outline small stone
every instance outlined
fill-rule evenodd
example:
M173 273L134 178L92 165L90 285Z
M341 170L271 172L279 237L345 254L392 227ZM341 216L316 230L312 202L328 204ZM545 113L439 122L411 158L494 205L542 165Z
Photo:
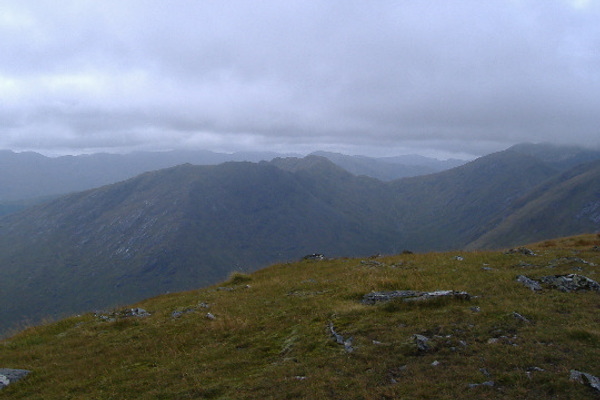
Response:
M494 381L485 381L487 382L479 383L472 383L467 386L470 388L475 388L481 386L485 386L492 387L495 385Z
M526 323L531 323L531 321L522 315L516 312L514 312L512 313L513 317L514 317L519 320Z
M433 361L431 364L432 366L436 366L440 365L440 362L437 360Z
M216 318L216 316L209 312L209 313L206 314L206 318L210 320L215 320Z

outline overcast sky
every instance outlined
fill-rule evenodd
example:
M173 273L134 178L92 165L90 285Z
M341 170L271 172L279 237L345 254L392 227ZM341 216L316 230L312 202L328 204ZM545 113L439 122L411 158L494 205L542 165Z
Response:
M438 0L352 1L230 0L76 0L70 1L0 0L0 148L56 154L197 148L220 151L264 150L305 153L318 149L350 154L392 155L416 152L439 156L482 155L522 142L550 142L600 146L600 0Z

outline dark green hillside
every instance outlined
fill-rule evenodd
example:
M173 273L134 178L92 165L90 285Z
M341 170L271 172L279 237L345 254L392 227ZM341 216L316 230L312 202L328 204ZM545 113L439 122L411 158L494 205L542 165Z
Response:
M556 170L534 157L510 151L505 151L486 156L459 167L438 174L399 180L392 183L398 203L398 214L404 231L411 233L405 237L405 246L422 251L461 248L484 233L482 229L485 221L489 221L503 212L517 199L556 174Z
M317 252L332 256L369 254L373 252L391 252L394 238L384 216L386 209L366 209L368 200L360 194L364 179L353 177L322 158L318 171L292 173L268 164L234 163L203 167L187 165L145 174L130 180L98 189L70 195L14 215L6 216L0 224L0 300L4 305L0 312L3 330L22 317L35 319L48 315L82 311L136 300L168 291L189 289L217 282L233 270L251 270L278 260L298 259L307 254ZM369 185L383 193L384 185L372 179Z
M0 399L54 400L77 399L336 399L345 400L418 399L481 399L570 400L597 399L599 395L581 376L600 376L600 334L598 312L600 294L589 280L587 290L560 291L550 283L540 283L540 290L532 290L516 279L522 275L539 283L547 276L577 274L579 281L600 277L600 238L593 234L529 246L536 256L523 249L511 252L466 252L410 254L372 258L346 258L278 264L251 274L233 274L227 281L209 288L159 296L127 307L75 316L51 324L30 328L0 343L0 367L30 370L30 375L0 390ZM383 297L393 291L416 291L409 296L376 302L363 300ZM456 291L446 295L430 293L445 290Z
M513 205L505 218L490 225L490 229L478 239L470 244L470 248L495 248L514 245L520 243L523 239L539 241L555 237L559 234L576 234L582 232L600 232L600 162L596 161L591 163L580 165L550 180L522 198Z

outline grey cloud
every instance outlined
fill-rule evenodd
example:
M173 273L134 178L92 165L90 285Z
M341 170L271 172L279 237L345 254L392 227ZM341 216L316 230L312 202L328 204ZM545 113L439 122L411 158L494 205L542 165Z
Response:
M14 0L0 23L0 50L7 55L0 60L0 146L26 148L156 148L191 146L236 150L264 147L281 150L336 148L377 153L414 149L478 154L524 141L553 141L597 146L600 98L600 10L597 1L580 8L568 1L425 1L421 2L297 1L278 2L116 1L90 2L66 1L60 5L42 1L22 3Z

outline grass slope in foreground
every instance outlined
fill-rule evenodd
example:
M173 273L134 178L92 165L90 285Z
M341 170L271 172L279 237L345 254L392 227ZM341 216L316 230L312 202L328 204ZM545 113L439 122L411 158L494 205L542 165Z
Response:
M530 247L538 256L492 252L408 254L372 259L340 259L275 265L252 274L233 274L229 281L210 288L152 298L136 305L152 314L145 317L125 316L118 310L101 315L87 314L28 329L0 343L0 367L31 369L32 374L0 391L0 399L350 399L448 399L465 398L576 399L597 398L598 394L588 386L569 380L571 368L600 376L600 293L591 291L567 293L545 287L536 293L516 281L518 274L534 278L548 275L577 273L598 281L600 270L599 236L590 235L544 242ZM451 289L471 293L471 301L450 298L419 302L392 301L368 306L360 301L368 292L398 289L425 291ZM352 336L352 353L333 339L331 328L346 340ZM429 338L427 350L419 351L414 339L415 333ZM492 381L494 386L474 385ZM514 317L516 312L528 321Z

